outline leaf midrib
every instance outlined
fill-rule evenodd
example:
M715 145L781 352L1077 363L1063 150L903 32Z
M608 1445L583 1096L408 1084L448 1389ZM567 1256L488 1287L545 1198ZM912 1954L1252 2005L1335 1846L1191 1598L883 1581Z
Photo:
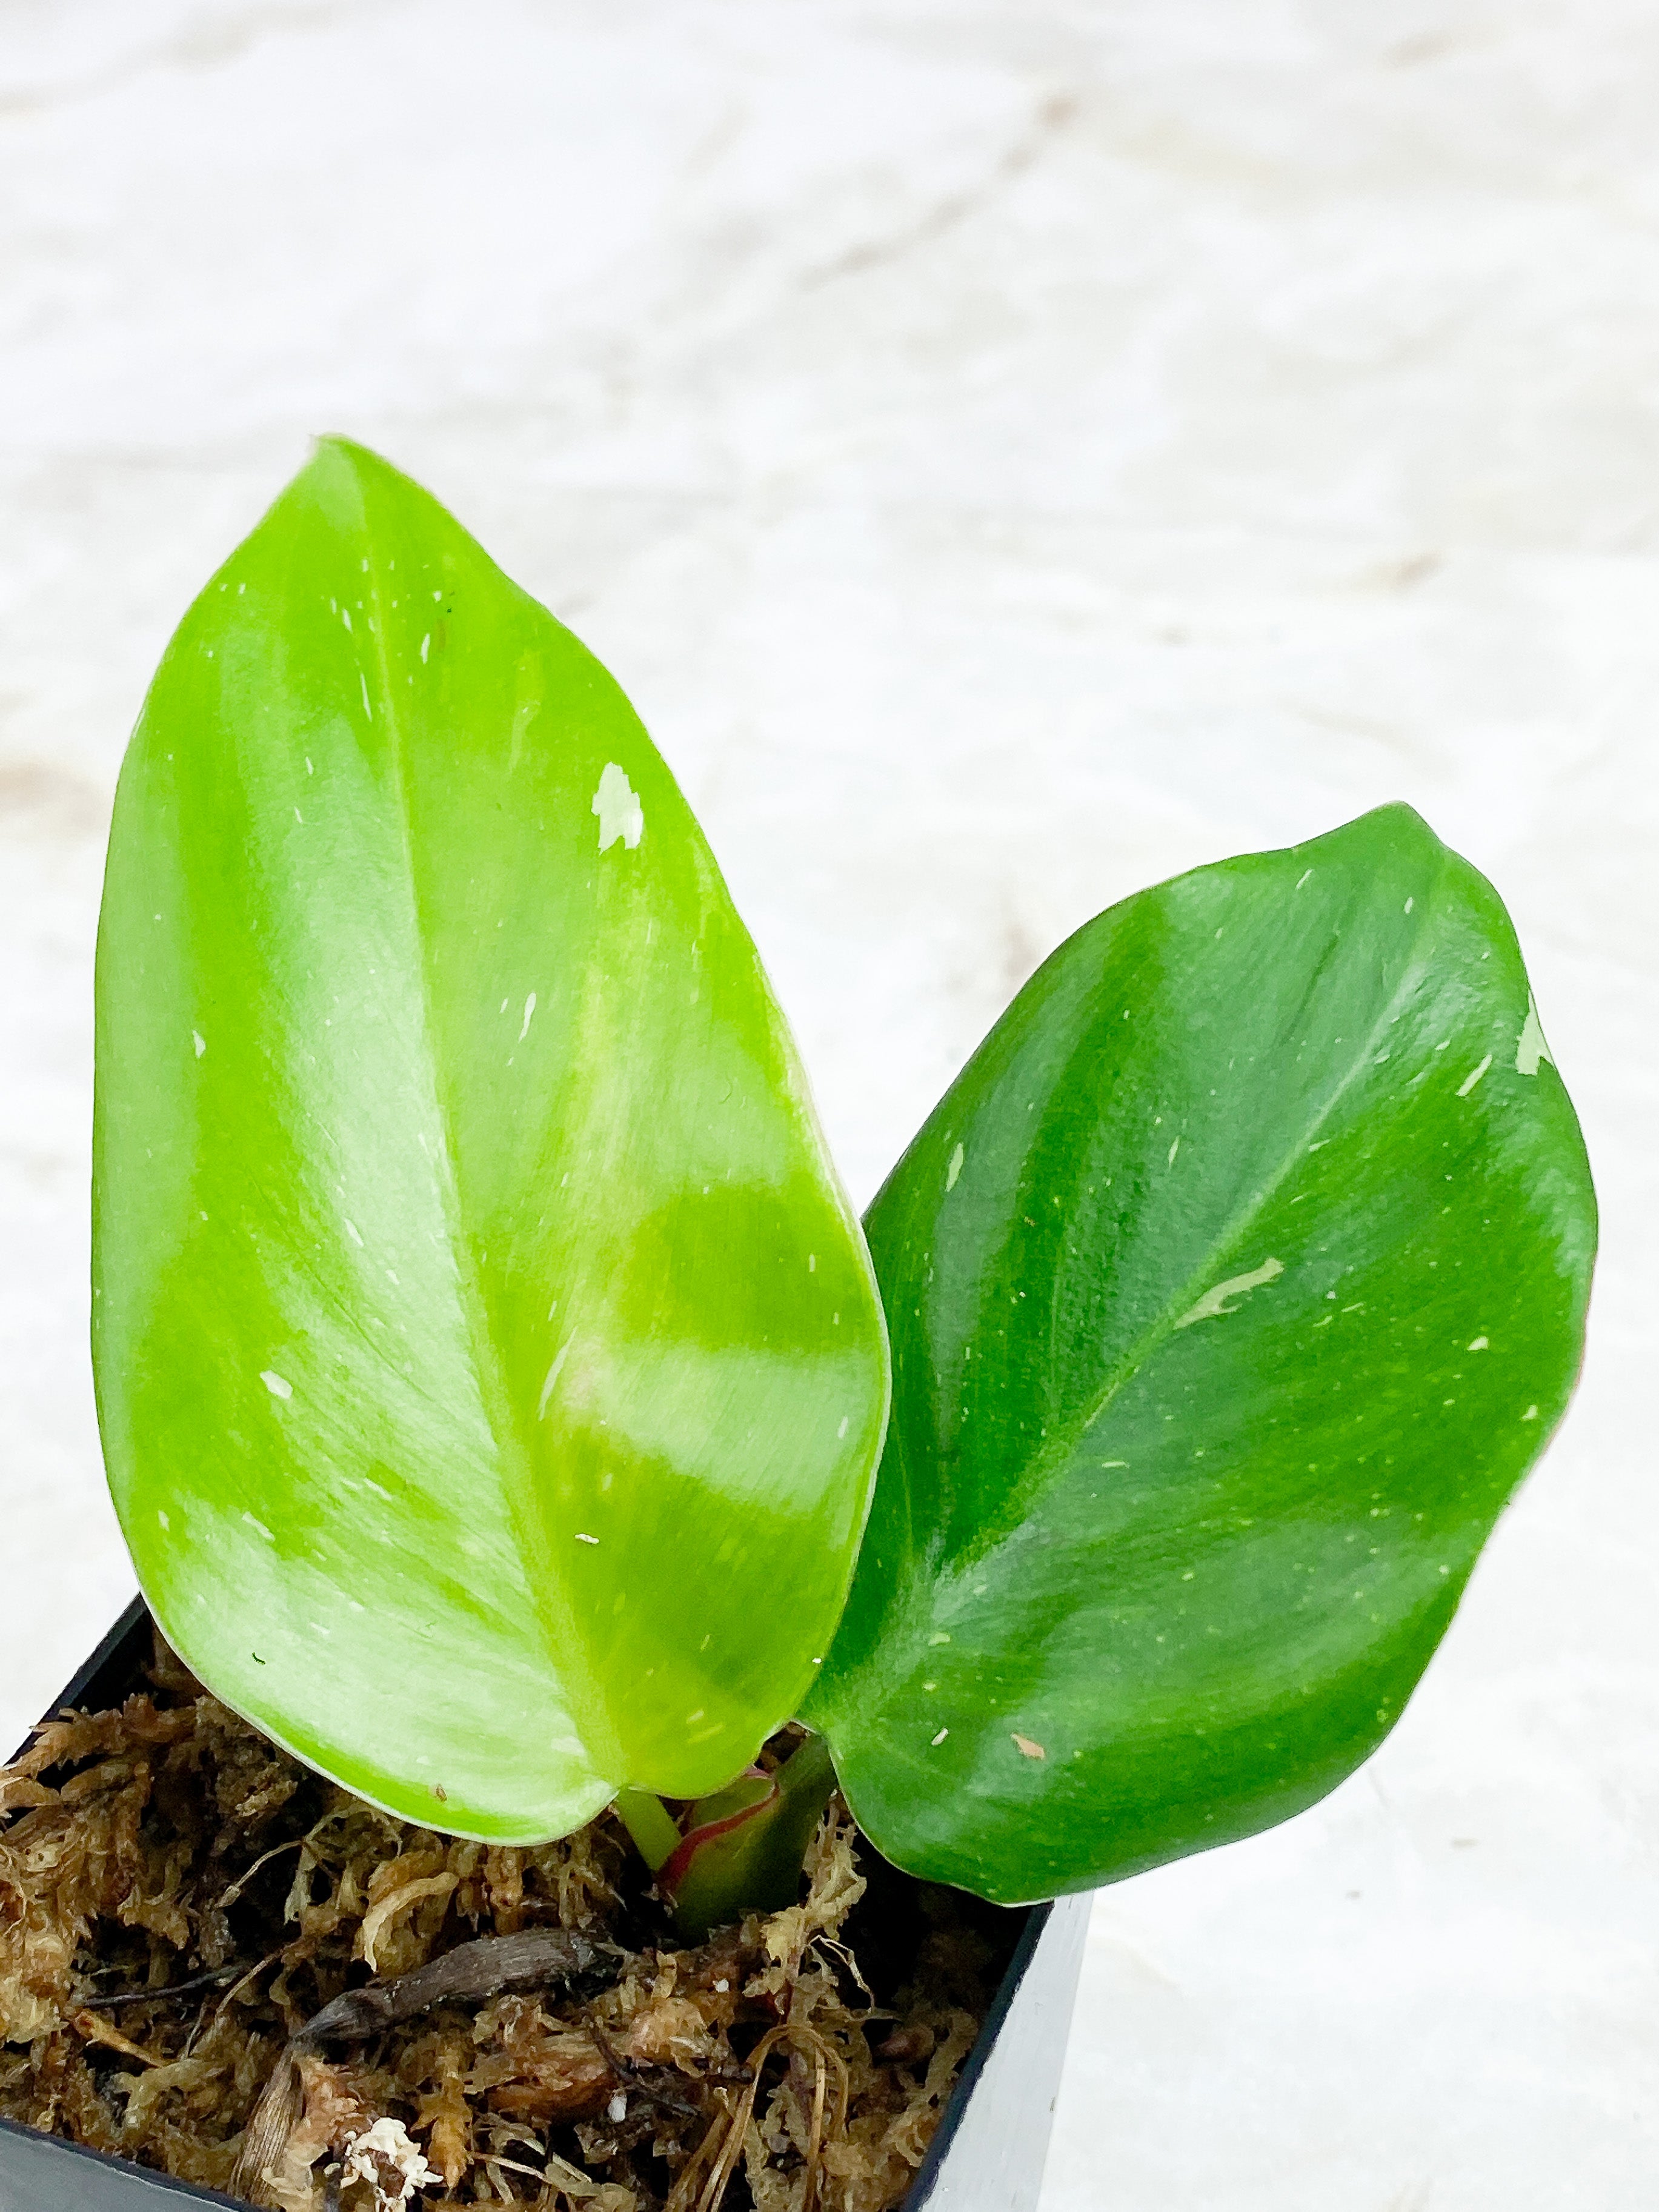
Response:
M1189 1310L1216 1277L1221 1260L1267 1206L1308 1151L1308 1140L1323 1127L1370 1061L1371 1050L1395 1020L1428 965L1419 951L1431 919L1436 919L1448 869L1444 849L1436 855L1433 885L1418 902L1421 917L1414 924L1400 981L1341 1077L1268 1176L1235 1212L1209 1249L1204 1265L1195 1269L1108 1372L1087 1411L1035 1455L1024 1478L1007 1492L997 1510L980 1522L981 1540L951 1554L963 1567L979 1563L1030 1517L1029 1502L1071 1462L1085 1437L1102 1419L1120 1392L1170 1338L1179 1316ZM942 1536L938 1551L942 1557L948 1547Z
M534 1555L525 1540L526 1527L536 1528L534 1472L520 1430L461 1205L453 1134L440 1074L427 936L422 924L404 757L407 733L393 685L384 595L387 586L368 526L368 502L359 479L356 484L359 519L370 562L368 580L374 617L372 628L377 690L386 719L397 823L404 862L403 887L419 984L422 1046L442 1151L440 1185L445 1226L483 1414L508 1486L509 1512L522 1565ZM547 1583L528 1573L526 1581L545 1659L572 1728L586 1746L586 1731L566 1684L571 1670L568 1653L556 1654L544 1607ZM591 1705L609 1714L596 1683L584 1684ZM588 1749L587 1761L597 1778L601 1768ZM557 1583L549 1559L547 1582ZM567 1638L570 1650L580 1647Z

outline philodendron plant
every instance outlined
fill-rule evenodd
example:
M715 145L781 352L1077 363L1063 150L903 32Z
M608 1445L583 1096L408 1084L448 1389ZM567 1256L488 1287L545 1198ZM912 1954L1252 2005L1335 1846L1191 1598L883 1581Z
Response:
M164 659L127 757L115 806L99 949L94 1349L109 1480L147 1599L168 1638L214 1692L309 1765L399 1816L462 1835L522 1844L568 1832L614 1802L690 1929L793 1893L806 1834L836 1782L877 1848L908 1871L1010 1903L1087 1888L1263 1829L1330 1790L1399 1719L1499 1511L1562 1413L1578 1365L1595 1226L1585 1152L1498 896L1407 807L1387 806L1310 843L1209 866L1114 905L1064 943L1019 994L918 1134L860 1226L836 1176L782 1015L690 809L612 678L422 490L361 447L328 441L193 605ZM780 1770L756 1756L792 1717L811 1731Z

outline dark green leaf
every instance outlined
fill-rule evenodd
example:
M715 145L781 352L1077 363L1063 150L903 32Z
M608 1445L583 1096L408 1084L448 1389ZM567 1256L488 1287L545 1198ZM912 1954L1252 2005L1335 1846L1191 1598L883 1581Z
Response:
M1594 1199L1575 1115L1547 1054L1510 927L1491 886L1398 806L1304 846L1203 869L1109 909L1052 957L982 1045L889 1181L866 1223L893 1337L894 1417L852 1600L807 1717L826 1731L855 1814L883 1850L907 1869L1010 1902L1079 1889L1255 1832L1305 1807L1354 1768L1392 1726L1448 1622L1483 1539L1563 1409L1578 1365L1595 1233Z

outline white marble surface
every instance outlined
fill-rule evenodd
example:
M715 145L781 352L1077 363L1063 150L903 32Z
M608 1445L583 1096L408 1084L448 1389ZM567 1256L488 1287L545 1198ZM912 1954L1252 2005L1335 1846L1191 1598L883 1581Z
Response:
M1372 1767L1290 1828L1100 1899L1047 2194L1049 2212L1632 2212L1653 2205L1659 2161L1659 1753L1650 1399L1659 946L1659 15L1643 0L0 0L0 1735L16 1735L117 1607L128 1575L102 1495L84 1345L91 947L107 797L145 678L186 599L325 428L362 435L428 482L616 668L698 806L797 1023L848 1179L864 1197L1010 990L1061 934L1115 896L1191 863L1313 833L1388 797L1411 799L1505 891L1596 1164L1607 1231L1591 1357L1576 1414L1495 1541L1427 1685Z

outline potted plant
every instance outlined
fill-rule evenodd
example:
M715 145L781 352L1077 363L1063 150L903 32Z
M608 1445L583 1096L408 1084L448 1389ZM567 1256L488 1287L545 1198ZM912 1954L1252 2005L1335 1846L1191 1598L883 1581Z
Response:
M740 2168L762 2212L885 2212L915 2169L1016 1930L1006 1910L1066 1898L1287 1818L1349 1774L1399 1719L1497 1516L1562 1413L1578 1366L1595 1227L1583 1148L1497 894L1406 807L1387 807L1310 843L1208 866L1111 907L1061 946L1016 997L858 1223L830 1164L783 1018L685 802L612 679L420 489L360 447L329 441L187 614L152 687L118 790L99 942L93 1347L109 1482L161 1645L145 1687L131 1634L98 1719L53 1723L10 1774L13 1827L0 1833L0 2112L273 2204L526 2200L712 2212ZM1057 2064L1081 1906L1048 1923L1054 1984L1004 1974L1001 2001L1047 2013L1048 2036L983 2027L940 2142L980 2179L994 2171L996 2070ZM0 2136L0 2197L125 2203L161 2182L14 2127ZM911 1978L842 1943L853 1887L870 1883ZM1012 2099L1026 2183L1039 2171L1053 2082ZM243 1975L236 1921L258 1899L283 1945ZM873 2112L909 2146L872 2166Z

